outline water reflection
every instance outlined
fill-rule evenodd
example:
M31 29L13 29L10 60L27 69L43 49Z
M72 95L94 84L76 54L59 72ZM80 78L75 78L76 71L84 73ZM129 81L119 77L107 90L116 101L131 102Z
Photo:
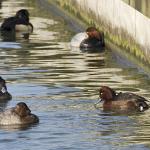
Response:
M0 48L5 48L3 49L7 48L6 49L10 48L19 49L21 48L20 43L12 42L0 42Z
M4 128L0 127L0 134L3 136L0 139L1 148L6 149L11 143L12 150L21 149L23 144L26 149L46 149L44 150L52 149L76 149L80 150L85 149L90 149L94 150L101 149L141 149L139 148L146 149L149 145L148 140L150 136L148 133L149 127L149 111L141 114L124 115L111 113L112 112L104 112L100 109L96 109L93 104L97 102L99 86L106 85L111 87L118 91L129 91L148 98L150 97L149 77L135 67L136 66L129 63L117 54L107 49L104 51L91 53L87 52L83 52L77 49L70 49L69 43L73 34L67 27L65 23L61 19L55 18L45 10L41 10L36 1L32 0L29 2L23 0L19 1L6 0L3 4L3 13L1 17L13 15L15 10L20 9L22 4L31 11L31 21L34 27L34 32L30 35L28 40L17 40L13 42L11 42L20 47L15 49L14 45L8 48L0 47L0 53L1 57L0 62L1 75L7 80L8 89L13 96L13 99L7 105L11 107L15 105L18 102L23 101L27 103L33 112L39 116L40 122L37 126L26 127L24 131L18 127L15 129ZM7 7L5 15L4 14L5 7L6 9ZM4 43L8 46L10 44Z
M13 41L11 42L20 41L24 41L29 39L30 33L18 32L5 32L7 31L3 32L5 31L1 32L1 37L2 41L8 42Z
M2 4L3 0L0 0L0 10L2 8Z
M25 124L23 125L2 125L1 124L0 129L7 131L12 132L20 131L21 129L21 131L28 130L32 128L37 126L39 124L30 125L32 124Z

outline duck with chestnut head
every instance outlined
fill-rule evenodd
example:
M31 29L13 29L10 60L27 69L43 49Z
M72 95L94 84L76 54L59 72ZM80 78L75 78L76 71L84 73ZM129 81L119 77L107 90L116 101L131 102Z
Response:
M104 33L99 31L98 30L97 28L93 27L89 27L86 29L86 33L88 36L88 38L86 38L81 42L80 47L81 48L101 48L105 46L104 35Z
M27 103L22 102L18 102L16 106L7 110L4 110L6 111L0 113L0 125L16 125L14 124L19 125L30 124L37 123L39 122L39 118L35 115L31 113L31 111L27 105L25 104Z
M81 49L82 50L89 50L93 49L92 50L96 49L101 50L105 47L104 32L100 31L99 32L97 28L92 26L93 27L88 27L85 32L82 32L78 33L72 38L70 43L71 47L77 47Z
M147 101L144 97L134 94L135 93L131 93L125 92L127 93L121 93L123 92L118 93L109 87L107 86L102 86L100 89L99 93L100 101L103 101L103 109L109 111L107 110L118 111L129 111L142 112L148 109L149 107L148 103L147 105L148 99Z

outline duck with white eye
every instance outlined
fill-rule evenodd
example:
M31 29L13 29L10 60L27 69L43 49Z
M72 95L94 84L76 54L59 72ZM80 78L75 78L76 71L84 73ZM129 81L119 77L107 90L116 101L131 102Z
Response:
M143 97L133 93L127 92L124 93L120 92L119 93L107 86L102 86L99 91L99 93L100 101L94 105L98 108L101 101L102 103L103 101L102 108L103 106L103 110L109 111L109 110L113 111L124 112L143 112L148 109L149 109L149 101Z
M5 19L1 26L1 31L5 31L10 32L10 31L21 32L31 33L33 30L33 26L29 21L29 14L28 10L24 9L20 9L22 10L17 11L15 16L10 17Z
M23 102L19 102L15 107L8 109L3 112L0 113L0 125L16 125L31 124L37 123L39 122L39 118L35 115L31 113L31 111L27 105L25 105L27 104Z
M105 47L104 34L104 33L99 31L94 27L90 27L86 29L86 32L77 33L71 40L70 45L72 47L77 47L83 49L85 48L90 49L96 48L100 49L104 47Z

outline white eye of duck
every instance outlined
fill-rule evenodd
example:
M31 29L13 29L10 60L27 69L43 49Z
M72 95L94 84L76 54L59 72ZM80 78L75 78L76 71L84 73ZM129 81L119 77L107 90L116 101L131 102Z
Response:
M104 94L102 93L104 92L100 92L100 95Z
M144 110L143 106L140 106L140 111L142 112Z

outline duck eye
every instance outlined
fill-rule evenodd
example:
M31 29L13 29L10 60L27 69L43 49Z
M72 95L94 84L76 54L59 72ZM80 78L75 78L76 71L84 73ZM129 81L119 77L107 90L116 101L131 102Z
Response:
M100 92L100 95L104 94L102 93L104 92Z

